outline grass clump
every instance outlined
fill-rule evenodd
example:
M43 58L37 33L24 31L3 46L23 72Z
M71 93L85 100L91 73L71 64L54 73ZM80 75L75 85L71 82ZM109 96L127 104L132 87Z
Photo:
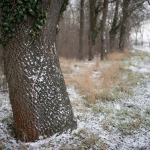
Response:
M142 121L136 120L130 120L132 121L124 122L120 122L117 126L120 131L124 134L130 133L131 134L133 130L136 130L140 128L141 122Z
M87 131L87 130L82 129L80 130L79 131L79 132L74 134L75 137L80 139L81 142L80 143L75 149L79 150L92 149L98 149L102 150L107 149L107 145L101 140L98 134L95 134Z
M81 94L85 95L85 97L88 101L90 103L94 103L94 101L96 97L97 93L96 88L97 90L97 84L93 77L91 72L85 71L85 72L77 74L74 76L76 84L76 89L81 89L79 90Z
M3 123L7 125L7 129L11 137L12 137L16 138L16 134L14 122L11 115L10 117L9 115L9 118L4 118L0 121Z
M0 144L0 150L6 150L6 146L2 144Z
M146 114L150 115L150 108L146 108Z
M107 60L112 61L118 61L122 60L127 59L128 55L129 57L129 53L128 49L125 49L124 53L116 52L109 54L108 53Z
M114 88L118 86L121 82L121 71L120 71L123 67L121 63L117 62L112 63L110 66L104 66L106 67L99 68L99 70L102 74L100 80L100 84L102 91L100 94L101 99L104 100L112 100L116 98L117 94L114 90Z
M93 112L98 113L100 113L104 111L104 107L102 106L98 106L96 105L92 107Z

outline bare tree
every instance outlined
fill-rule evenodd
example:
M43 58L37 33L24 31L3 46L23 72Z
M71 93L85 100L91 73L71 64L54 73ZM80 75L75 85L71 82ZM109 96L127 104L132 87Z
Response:
M94 57L93 47L92 38L94 26L94 0L89 0L90 14L90 20L89 35L89 60L88 58L89 61L93 59Z
M79 60L83 60L83 56L84 58L83 53L83 48L84 34L84 0L81 0L80 13L80 29L79 42L79 55L78 53L79 57Z
M124 50L124 46L125 42L126 31L128 20L136 9L137 10L140 6L141 8L141 5L147 0L135 0L137 1L129 0L123 0L123 7L122 5L123 9L123 16L121 26L120 38L119 47L121 52L125 51Z
M101 11L103 10L103 5L101 4L103 4L101 0L89 0L90 15L90 19L89 23L90 21L89 34L89 60L92 60L94 57L94 46L96 42L95 43L98 34L100 30L100 26L96 26L99 24L98 21L99 16Z
M124 0L123 3L123 15L121 27L120 40L119 47L121 52L125 51L124 50L124 46L125 38L126 30L128 15L128 9L130 2L130 0Z
M106 20L104 27L105 27L106 39L106 48L104 48L103 53L106 49L109 53L119 49L119 43L123 43L123 47L129 46L129 39L131 31L137 26L140 27L144 20L147 20L149 15L145 7L146 7L147 3L143 4L145 0L130 0L127 2L126 0L122 1L118 0L108 0L108 10ZM92 60L95 54L98 56L102 48L103 42L101 39L102 32L103 28L102 29L103 13L104 9L103 8L104 1L98 0L85 0L84 3L84 30L83 38L84 37L83 48L84 46L83 53L83 57ZM80 15L81 7L79 2L82 2L78 0L75 4L68 8L65 14L64 19L61 23L60 28L60 33L58 36L58 41L59 55L64 57L71 58L76 58L83 52L79 52L80 48L79 44L80 44L79 40L81 39L80 30ZM125 8L125 1L128 5L126 10ZM91 7L89 7L91 3ZM106 54L104 53L102 56Z
M120 1L119 0L115 0L116 4L115 3L115 8L114 17L112 23L111 28L109 32L110 36L110 47L112 52L113 50L113 48L115 44L114 43L116 39L116 35L118 32L118 30L120 26L120 22L118 14L119 10L119 5Z
M73 6L71 3L67 6L67 10L66 10L63 15L63 19L60 21L59 26L59 33L57 37L57 45L58 55L62 57L69 58L77 58L78 60L79 54L79 41L80 23L80 3L75 3ZM84 50L83 48L83 54L85 58ZM88 42L84 42L82 43L84 44ZM84 41L85 41L85 38L84 36ZM85 32L84 33L85 35ZM87 38L86 40L87 41Z
M104 0L103 7L103 14L101 28L101 59L102 61L105 57L106 59L107 48L106 43L107 45L106 40L107 42L106 35L106 26L105 28L106 24L106 21L108 9L108 3L109 1L108 0Z

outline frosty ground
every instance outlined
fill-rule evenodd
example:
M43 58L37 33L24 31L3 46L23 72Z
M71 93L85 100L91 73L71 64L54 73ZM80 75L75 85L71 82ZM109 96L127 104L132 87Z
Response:
M130 49L128 57L119 61L124 66L118 71L122 71L121 76L120 83L116 85L116 83L108 82L111 84L111 88L104 86L107 90L101 88L93 89L93 87L97 87L101 83L105 81L105 79L110 80L107 76L98 84L98 80L102 77L103 72L99 71L99 67L104 68L113 64L112 61L106 61L97 63L97 59L91 62L85 61L81 63L74 60L60 60L61 65L67 86L67 88L74 112L78 124L78 128L71 132L69 131L60 135L55 135L50 138L38 140L37 142L29 143L23 143L15 139L14 128L12 117L12 112L9 100L9 96L8 93L0 93L0 149L21 150L55 150L92 149L101 149L126 150L130 149L137 150L150 150L150 48L140 47L134 47L134 49ZM93 82L89 82L89 86L91 89L84 90L82 86L78 84L79 78L77 75L82 73L83 71L88 72L89 66L91 70L91 74L93 78ZM116 76L113 76L114 80L117 82ZM115 60L115 64L119 60ZM90 77L88 73L86 77ZM124 86L120 85L121 82Z

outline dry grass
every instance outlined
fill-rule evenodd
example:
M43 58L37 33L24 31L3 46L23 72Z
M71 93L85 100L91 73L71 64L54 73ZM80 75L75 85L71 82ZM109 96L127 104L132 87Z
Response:
M93 103L96 97L97 93L96 88L97 90L97 86L96 81L95 81L93 76L92 75L91 71L86 71L82 73L80 73L75 75L74 77L76 84L75 88L76 87L78 90L79 88L80 93L86 95L89 102L92 103Z
M74 60L66 59L65 59L61 57L60 60L59 58L61 68L63 73L65 74L69 74L73 73L73 71L70 65L73 61Z
M111 62L111 64L104 66L98 65L98 64L96 61L97 65L96 70L98 71L94 73L100 73L99 74L99 76L96 74L96 78L91 70L93 69L86 67L88 68L80 69L83 70L82 73L74 73L74 75L72 76L64 74L66 84L69 85L74 85L77 90L81 95L85 95L85 97L88 101L90 103L94 103L95 99L102 98L100 99L107 100L111 100L120 95L117 94L119 93L112 94L112 89L116 88L125 89L127 89L122 86L126 86L126 84L122 84L121 75L121 69L122 71L124 66L119 62ZM122 85L121 86L121 87L118 86ZM115 94L115 97L114 96Z
M121 61L122 59L126 59L128 55L128 51L124 52L126 53L116 53L109 55L109 60L107 61L101 62L97 59L93 65L93 63L89 63L81 62L73 60L60 59L61 66L65 79L67 86L69 85L73 85L79 93L85 97L87 101L91 104L95 102L95 99L108 100L114 100L122 97L123 93L132 94L132 92L129 88L129 83L134 84L134 79L135 77L130 70L126 69ZM125 78L122 77L125 76Z
M91 67L86 64L84 63L86 62L81 62L74 60L69 60L62 58L60 58L60 63L61 67L65 80L65 82L67 86L72 85L74 85L77 90L78 90L80 94L85 95L87 100L90 102L88 103L93 103L95 99L97 93L96 92L96 85L94 81L94 77L92 76ZM78 67L82 72L77 72L75 71Z
M127 50L126 48L124 53L116 52L112 53L107 56L107 60L112 61L119 61L127 58L129 54L128 49Z
M101 83L101 90L102 88L101 98L107 100L111 99L113 95L112 92L113 92L112 90L117 87L121 84L121 70L123 69L123 65L119 62L113 62L112 65L108 66L106 66L102 68L99 69L102 74L101 79L100 77ZM117 94L116 92L115 95Z

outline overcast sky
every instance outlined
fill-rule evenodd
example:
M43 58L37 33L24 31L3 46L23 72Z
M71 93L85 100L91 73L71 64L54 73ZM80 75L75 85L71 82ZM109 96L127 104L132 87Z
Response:
M150 23L148 23L144 25L140 28L139 27L138 37L138 41L142 41L142 34L143 36L143 41L148 42L150 42ZM131 35L131 39L135 40L136 38L136 34L134 30Z
M143 33L144 37L143 35L144 41L149 41L150 43L150 23L148 24L146 24L142 26L143 31L144 29L144 35Z

